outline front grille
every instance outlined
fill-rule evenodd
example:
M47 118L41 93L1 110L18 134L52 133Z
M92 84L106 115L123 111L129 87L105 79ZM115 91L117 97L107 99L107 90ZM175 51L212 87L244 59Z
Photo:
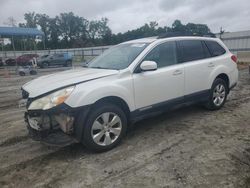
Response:
M22 97L23 99L27 99L29 97L29 93L23 89L21 89L22 93Z

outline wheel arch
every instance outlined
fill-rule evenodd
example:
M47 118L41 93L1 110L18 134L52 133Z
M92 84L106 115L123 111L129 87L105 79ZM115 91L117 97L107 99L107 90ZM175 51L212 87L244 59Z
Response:
M130 119L130 112L128 104L121 98L116 96L107 96L109 97L104 97L98 100L94 103L90 105L89 106L89 107L84 110L83 111L83 112L77 115L76 121L74 127L75 125L75 129L74 134L76 139L80 142L82 142L82 140L84 132L83 127L87 120L89 115L93 109L99 105L101 105L107 103L114 104L121 108L124 112L127 118L128 123Z
M227 74L223 73L222 73L218 75L215 79L219 78L225 81L227 85L228 89L227 87L228 90L230 86L229 77Z
M105 104L103 103L108 103L116 105L121 108L124 112L128 120L129 120L130 116L130 110L128 105L122 98L115 96L107 96L109 97L104 97L96 101L92 106L94 107L98 105Z
M231 81L230 73L230 69L227 67L222 65L218 65L218 67L213 70L210 75L208 80L209 84L209 88L213 87L212 86L212 85L217 78L220 78L223 79L226 83L229 90L231 82L230 79Z

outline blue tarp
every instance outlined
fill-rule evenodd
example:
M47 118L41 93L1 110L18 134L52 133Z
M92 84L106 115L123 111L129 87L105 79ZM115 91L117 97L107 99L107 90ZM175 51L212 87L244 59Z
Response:
M0 36L35 36L33 37L38 36L44 36L44 33L41 31L35 28L29 28L13 27L0 27Z

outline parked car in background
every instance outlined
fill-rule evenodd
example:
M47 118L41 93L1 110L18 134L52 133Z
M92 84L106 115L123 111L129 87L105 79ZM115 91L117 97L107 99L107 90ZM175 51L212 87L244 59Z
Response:
M31 60L32 62L33 58L37 58L40 56L37 54L26 54L22 55L16 58L17 59L11 58L6 59L5 64L9 66L14 66L16 65L20 66L24 66L31 65Z
M52 54L44 55L39 58L37 62L37 65L41 68L46 68L50 66L56 66L60 65L65 66L67 67L72 66L72 58L71 54L67 53L59 53L57 54Z
M30 135L35 139L51 143L50 135L53 139L53 142L57 142L61 139L67 137L72 140L83 143L86 147L95 151L105 151L111 149L117 145L125 134L128 124L165 111L189 104L200 103L210 110L217 110L223 107L230 91L236 84L238 80L237 59L228 49L220 39L201 37L171 37L167 38L148 38L130 41L114 46L88 64L88 68L67 71L56 74L40 77L22 86L23 99L27 99L25 118Z
M4 64L2 60L2 58L0 58L0 67L4 65Z
M30 65L32 60L34 59L32 58L37 58L40 56L37 54L26 54L22 55L16 58L17 65L22 66Z
M16 64L16 60L13 58L9 58L5 60L5 64L8 66L15 66Z

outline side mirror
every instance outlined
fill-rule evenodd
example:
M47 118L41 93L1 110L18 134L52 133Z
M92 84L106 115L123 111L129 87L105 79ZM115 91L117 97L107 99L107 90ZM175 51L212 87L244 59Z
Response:
M153 71L157 69L157 63L154 61L143 61L140 66L141 70L144 71Z

